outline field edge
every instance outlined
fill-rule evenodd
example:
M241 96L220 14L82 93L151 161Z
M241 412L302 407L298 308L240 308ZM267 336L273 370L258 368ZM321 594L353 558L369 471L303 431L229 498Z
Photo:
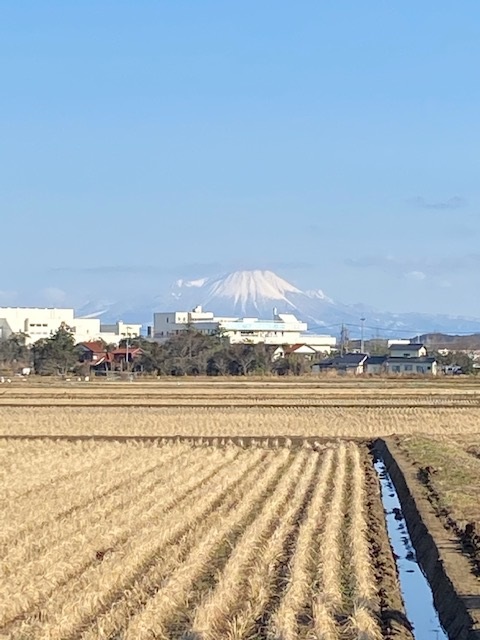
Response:
M471 573L469 562L461 552L461 545L452 533L445 529L423 491L417 476L418 472L395 442L394 437L376 439L372 444L373 453L383 460L397 491L409 533L420 565L428 580L432 590L435 606L439 614L441 623L451 638L458 640L480 640L480 597L473 593L479 591L477 579Z

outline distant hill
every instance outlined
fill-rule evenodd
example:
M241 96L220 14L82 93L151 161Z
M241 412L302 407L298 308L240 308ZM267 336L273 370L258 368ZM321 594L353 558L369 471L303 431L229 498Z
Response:
M107 323L121 319L127 322L137 321L146 324L152 324L154 311L188 310L200 305L220 316L272 318L274 311L292 313L309 324L310 330L338 334L343 323L347 324L352 338L359 337L361 318L365 318L366 336L377 335L392 337L407 337L423 335L480 333L480 319L460 316L417 313L392 313L381 311L365 305L349 305L334 300L321 289L303 290L270 270L235 271L213 278L200 277L192 280L177 279L171 287L151 298L129 299L128 306L120 301L92 301L78 309L77 313L82 316L98 316Z
M476 333L468 335L452 335L441 333L428 333L420 336L420 341L426 345L431 349L447 349L452 351L463 350L480 350L480 333Z

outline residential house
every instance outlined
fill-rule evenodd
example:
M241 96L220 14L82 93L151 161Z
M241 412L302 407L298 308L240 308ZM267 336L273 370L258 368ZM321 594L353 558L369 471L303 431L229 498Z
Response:
M341 374L358 375L364 373L364 367L368 358L368 354L356 353L349 353L344 355L335 357L312 365L312 373L327 373L331 371L334 371Z
M80 362L87 363L97 372L101 372L124 369L128 360L130 369L134 364L136 359L143 354L143 350L137 347L123 348L116 348L110 351L102 341L95 341L93 342L85 342L77 345Z
M438 364L435 358L428 355L426 347L420 343L412 343L408 344L392 344L389 348L389 355L386 361L385 365L387 373L398 374L412 374L437 375L438 371Z
M438 363L434 357L424 356L419 357L410 357L406 358L398 357L389 357L386 362L386 369L387 373L398 374L418 374L437 375L438 371Z
M424 345L419 343L394 343L389 346L389 354L382 356L370 356L365 364L365 373L370 374L407 374L437 375L438 371L438 364L435 358L429 356Z
M118 348L114 350L109 354L110 358L109 359L111 363L119 368L123 364L127 362L131 364L140 356L143 354L143 349L136 347L130 347L129 349L125 348Z
M376 375L386 373L386 367L388 356L383 354L382 356L369 356L365 363L364 369L364 373L369 374Z
M274 361L294 355L297 356L302 356L306 359L311 360L316 354L317 356L317 351L312 347L308 345L304 344L296 344L292 345L284 345L277 347L273 353L272 357L272 361Z
M107 354L105 342L101 341L86 341L77 345L77 351L79 355L79 361L83 363L90 363L94 366L98 364L101 361L105 360Z
M427 349L423 344L419 343L414 343L402 344L394 343L389 346L389 356L393 358L402 358L423 357L427 356Z
M425 346L419 343L391 344L388 355L376 356L368 356L360 353L350 353L312 365L312 373L334 371L340 373L381 375L379 374L403 374L438 375L438 364L435 358L428 355Z

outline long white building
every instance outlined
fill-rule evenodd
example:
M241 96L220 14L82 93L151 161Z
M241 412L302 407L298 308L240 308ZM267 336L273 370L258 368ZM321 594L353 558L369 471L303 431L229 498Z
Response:
M30 345L41 339L48 338L64 324L73 331L76 343L101 339L108 343L117 343L124 337L138 337L141 332L141 324L126 324L120 321L114 325L102 325L99 318L76 318L73 309L42 308L0 308L0 339L6 339L14 333L21 333L26 335L26 344Z
M228 338L231 344L242 343L276 345L284 345L307 344L319 352L329 353L336 345L336 338L329 335L315 335L307 333L308 327L307 323L300 321L292 314L275 314L271 320L252 318L215 317L214 312L206 312L201 307L197 307L192 311L181 311L158 313L154 313L153 339L162 342L185 331L190 327L204 334L213 335L219 333Z

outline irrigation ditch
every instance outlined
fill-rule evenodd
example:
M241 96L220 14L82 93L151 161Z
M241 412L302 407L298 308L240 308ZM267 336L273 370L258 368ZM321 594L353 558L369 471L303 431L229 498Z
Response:
M412 633L416 639L448 640L448 636L442 626L434 603L432 591L428 581L420 566L404 519L398 494L382 460L376 458L374 465L381 487L381 497L384 508L386 524L389 540L396 559L396 565L407 618L412 626Z

